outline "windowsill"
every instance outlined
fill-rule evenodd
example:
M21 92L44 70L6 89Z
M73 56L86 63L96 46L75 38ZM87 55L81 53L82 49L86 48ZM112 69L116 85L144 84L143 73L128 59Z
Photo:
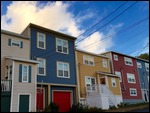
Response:
M58 53L69 55L69 53L67 53L56 51Z

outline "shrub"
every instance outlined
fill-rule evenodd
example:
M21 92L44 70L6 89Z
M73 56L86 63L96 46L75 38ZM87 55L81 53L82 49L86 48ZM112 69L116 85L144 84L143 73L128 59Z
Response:
M42 111L45 112L58 112L59 110L59 106L53 102L52 102Z

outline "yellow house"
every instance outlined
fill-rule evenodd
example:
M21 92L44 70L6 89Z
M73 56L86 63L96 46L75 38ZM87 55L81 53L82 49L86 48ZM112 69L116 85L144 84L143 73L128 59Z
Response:
M78 87L79 102L83 104L87 104L92 107L96 106L97 107L104 109L110 109L108 108L112 105L116 106L122 102L122 97L120 85L119 76L115 75L116 74L111 73L109 58L105 56L100 55L91 53L77 49L76 52L77 71Z

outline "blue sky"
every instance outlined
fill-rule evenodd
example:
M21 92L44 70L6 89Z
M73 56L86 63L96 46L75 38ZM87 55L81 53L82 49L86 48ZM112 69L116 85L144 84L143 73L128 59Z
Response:
M76 44L76 48L95 53L100 53L112 50L118 52L126 54L133 56L137 56L141 53L145 53L145 52L149 53L149 17L149 1L140 1L134 4L135 1L131 1L127 2L123 1L77 1L63 2L59 1L55 2L39 1L31 1L33 2L27 1L17 1L13 2L9 1L1 1L1 29L3 29L18 33L21 33L28 24L32 23L51 29L77 37ZM126 3L115 12L91 29L86 32L85 31L90 28L101 20L113 11L123 3L124 3ZM114 19L117 15L133 4L134 5L123 13L118 17ZM127 27L127 31L119 32L122 30ZM83 41L79 42L82 38L86 38ZM148 18L142 21L146 16ZM137 23L140 21L142 23ZM128 26L133 26L129 28ZM115 19L112 21L110 20ZM105 24L108 23L110 24Z

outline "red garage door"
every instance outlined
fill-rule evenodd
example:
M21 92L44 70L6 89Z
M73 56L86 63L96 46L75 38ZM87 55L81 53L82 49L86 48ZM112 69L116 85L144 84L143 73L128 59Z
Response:
M53 102L57 104L59 107L59 112L66 112L70 110L71 106L71 92L62 92L54 91L53 94Z

